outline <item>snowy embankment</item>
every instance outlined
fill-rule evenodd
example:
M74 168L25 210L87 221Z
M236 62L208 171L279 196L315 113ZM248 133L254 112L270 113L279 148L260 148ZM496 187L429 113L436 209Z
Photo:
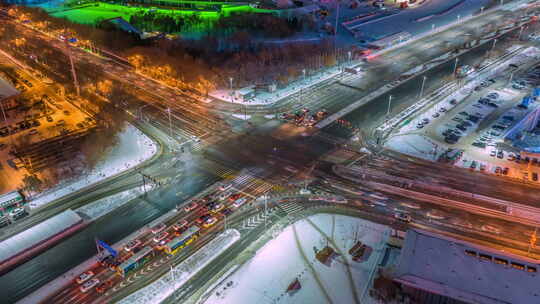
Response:
M251 117L251 115L237 114L232 114L232 116L238 119L245 120L249 120Z
M143 194L145 191L149 191L153 188L152 185L146 185L146 189L144 189L145 185L132 189L126 190L104 198L95 201L82 207L75 211L83 213L88 216L91 220L95 220L122 206L128 202Z
M73 180L63 182L55 187L44 192L36 196L30 201L29 206L32 209L41 207L53 201L69 194L77 191L136 166L152 157L158 150L158 145L147 136L132 125L129 125L119 136L119 140L118 144L107 152L103 160L91 171L83 174Z
M286 228L276 237L259 249L253 258L241 266L212 290L204 303L209 304L231 303L238 304L247 303L366 303L373 302L368 298L367 291L378 263L384 252L383 248L390 231L389 227L352 217L328 214L318 214L301 220ZM373 249L364 262L356 262L352 260L349 250L358 240ZM316 259L316 252L329 245L338 254L328 266ZM287 287L297 279L301 287L294 292L287 293Z
M240 239L240 234L237 230L229 229L219 235L188 258L173 268L174 276L170 272L159 279L130 295L118 302L120 304L132 304L139 303L143 304L150 303L160 303L170 296L191 278L223 252Z

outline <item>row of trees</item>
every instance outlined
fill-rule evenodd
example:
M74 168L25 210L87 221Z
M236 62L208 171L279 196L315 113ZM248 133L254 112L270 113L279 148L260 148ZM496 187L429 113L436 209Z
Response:
M335 64L336 56L332 39L309 42L282 43L268 44L263 38L268 36L279 37L301 30L307 21L302 19L282 19L269 15L234 15L217 19L215 25L216 31L200 39L187 39L181 38L170 41L165 39L148 41L111 28L101 28L73 23L64 19L51 17L40 8L16 7L16 15L25 16L32 20L36 20L50 31L64 29L80 39L92 41L96 45L129 58L134 66L152 76L168 82L172 85L195 87L206 91L221 86L228 86L228 77L234 77L236 85L240 86L246 83L280 81L284 82L297 75L303 69L314 69ZM142 16L135 15L133 22L154 22L154 15Z

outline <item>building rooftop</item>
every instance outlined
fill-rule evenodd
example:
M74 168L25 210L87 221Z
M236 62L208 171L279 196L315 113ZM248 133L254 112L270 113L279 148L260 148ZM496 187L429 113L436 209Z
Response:
M82 219L78 214L71 210L67 210L42 222L26 230L0 242L0 264L9 259L31 248L65 230L82 221Z
M405 241L394 277L396 281L406 285L441 295L447 296L464 302L497 304L504 303L540 303L540 278L537 271L540 267L539 261L511 254L487 247L470 244L460 240L440 236L423 231L415 230L408 230Z
M10 83L1 78L0 79L0 100L14 96L18 95L19 93L19 91L14 88Z

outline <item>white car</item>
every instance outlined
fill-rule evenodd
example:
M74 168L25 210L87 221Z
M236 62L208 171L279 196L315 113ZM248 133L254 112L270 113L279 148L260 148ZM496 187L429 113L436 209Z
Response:
M157 243L158 243L166 238L169 234L168 232L163 232L153 238L153 241Z
M242 197L238 199L233 203L234 208L235 207L239 207L244 204L247 200L245 197Z
M132 250L141 244L142 244L142 241L137 239L132 241L131 241L126 244L124 248L124 250L128 251L128 252Z
M224 184L226 185L221 185L219 188L220 191L225 191L231 188L232 186L232 184Z
M76 282L79 284L81 284L87 281L93 277L94 275L94 273L92 271L88 271L81 274L77 277Z
M196 202L192 202L190 203L183 209L187 212L189 212L193 210L198 207L198 204Z
M168 227L163 223L161 223L155 226L151 229L152 234L157 234L165 230Z
M92 288L98 285L101 282L97 279L92 279L82 285L80 288L80 291L84 293L91 289Z
M394 217L398 220L406 223L410 223L412 220L411 216L408 214L401 212L396 212L394 215Z

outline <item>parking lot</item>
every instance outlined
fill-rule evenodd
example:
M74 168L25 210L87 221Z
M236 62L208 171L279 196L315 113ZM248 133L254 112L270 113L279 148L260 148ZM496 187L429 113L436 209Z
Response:
M521 148L514 147L514 140L510 140L508 136L519 131L517 125L528 115L540 107L534 97L526 100L540 84L540 65L537 57L530 56L536 60L528 62L522 61L509 64L502 72L478 80L473 84L458 90L464 98L459 98L460 94L450 95L455 97L442 99L413 119L406 125L400 129L397 137L404 137L401 142L418 148L425 158L436 160L449 149L464 151L454 164L469 169L516 178L531 182L539 182L540 168L540 157L536 157L532 154L521 155ZM529 132L520 133L518 139L526 138L533 141L537 138L540 144L540 126Z
M6 111L6 118L0 125L0 177L2 181L0 188L2 192L13 190L22 186L22 179L25 174L36 173L28 166L32 159L26 158L26 150L33 147L35 153L45 155L45 152L56 150L60 153L64 153L68 148L54 148L46 143L60 141L52 139L70 138L73 133L85 132L95 126L95 121L70 103L68 99L74 97L69 95L62 97L62 90L48 81L41 80L14 66L1 66L4 77L21 93L17 98L18 107ZM32 168L41 169L46 167L51 162L43 162L44 167L37 163L33 164ZM40 147L37 151L34 147Z

